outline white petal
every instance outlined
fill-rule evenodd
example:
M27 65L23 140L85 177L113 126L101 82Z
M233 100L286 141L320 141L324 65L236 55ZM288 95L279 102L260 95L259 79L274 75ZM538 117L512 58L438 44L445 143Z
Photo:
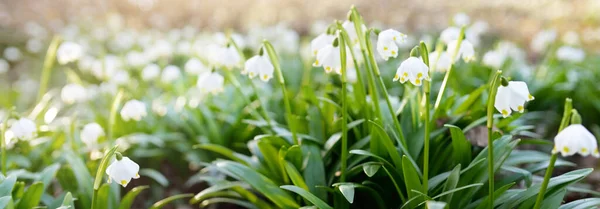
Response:
M510 102L511 95L510 97L511 92L508 88L501 85L498 88L496 96L495 101L494 107L501 113L504 118L508 117L511 113Z

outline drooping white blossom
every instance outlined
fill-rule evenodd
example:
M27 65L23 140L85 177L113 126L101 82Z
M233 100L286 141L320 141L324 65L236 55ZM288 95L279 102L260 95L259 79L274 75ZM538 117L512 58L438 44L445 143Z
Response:
M80 134L80 138L83 143L88 147L93 148L97 145L99 137L104 136L105 134L103 129L99 124L94 122L95 123L90 123L85 125L81 131Z
M392 81L399 81L400 83L404 83L407 81L409 81L416 86L422 86L422 80L430 80L429 73L429 69L425 63L420 59L416 57L410 57L403 61L398 68L394 77Z
M122 159L116 159L107 167L106 172L109 178L109 182L113 180L124 187L126 187L129 182L133 179L137 179L141 176L139 176L139 165L127 157L122 157Z
M142 71L141 76L144 81L150 81L156 79L160 74L160 68L158 65L154 64L150 64L145 67L144 67Z
M9 130L12 132L13 137L14 137L18 139L30 139L36 136L37 132L37 127L35 123L35 122L27 118L21 118L13 122Z
M78 60L83 54L83 48L79 44L72 42L68 41L64 41L66 42L61 43L57 50L56 55L58 63L63 65Z
M77 103L86 101L88 99L88 95L86 89L82 86L78 84L72 83L64 86L61 91L61 97L64 103L69 104Z
M328 45L332 44L336 36L332 34L323 33L318 36L311 41L311 48L312 54L313 56L317 56L319 50L323 48Z
M379 33L378 39L377 42L377 50L379 54L384 60L388 60L391 56L392 57L396 58L398 54L398 43L402 43L406 41L407 36L404 34L392 29L388 29Z
M186 63L184 67L186 73L193 75L199 75L203 73L208 72L210 69L203 63L198 59L194 58L190 58Z
M556 51L556 55L557 59L564 61L575 62L582 62L585 58L586 55L584 50L580 48L577 48L569 46L562 46Z
M529 91L526 83L521 81L510 81L507 86L499 85L498 89L496 94L494 107L501 113L503 117L508 117L512 111L524 112L524 107L526 102L534 100L534 98Z
M177 80L181 75L180 68L174 65L169 65L165 67L162 72L161 79L162 82L167 83Z
M467 40L462 40L460 47L456 52L456 49L458 44L458 40L456 40L449 43L447 49L447 53L451 55L457 52L455 59L454 61L456 61L460 58L461 58L466 62L470 62L474 60L475 60L475 53L473 45Z
M495 69L500 69L504 63L506 59L507 58L505 54L501 52L496 50L491 50L493 51L488 51L484 56L482 61L484 65L491 67Z
M199 88L201 92L206 93L216 94L220 93L224 91L224 77L216 72L206 72L208 73L201 74L198 79L197 83L197 87Z
M136 100L131 100L127 102L126 102L120 112L121 118L125 121L133 120L138 121L139 121L144 117L147 115L146 106L143 102Z
M555 146L551 153L556 153L560 152L564 158L578 153L583 156L591 155L597 158L600 157L597 145L597 141L593 134L580 124L572 124L567 127L557 134L558 135L554 138Z
M267 82L268 81L273 77L274 69L273 65L271 63L270 58L266 55L262 54L264 55L257 55L249 59L245 62L245 67L243 71L243 73L247 74L251 79L257 76L263 81Z
M447 52L443 51L435 51L429 54L429 58L430 66L431 70L441 72L446 72L450 67L452 63L451 59Z

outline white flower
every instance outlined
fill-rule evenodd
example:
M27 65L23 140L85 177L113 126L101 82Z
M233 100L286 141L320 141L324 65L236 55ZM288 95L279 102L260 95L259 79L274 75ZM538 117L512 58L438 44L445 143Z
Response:
M446 29L440 34L440 39L447 44L458 39L460 35L460 30L462 29L455 27L450 27Z
M251 79L258 75L260 75L259 76L261 80L266 82L270 80L273 76L274 68L268 56L269 55L257 55L249 59L245 62L245 67L243 73L247 73L249 77Z
M203 73L208 72L210 69L199 60L195 58L190 58L186 63L184 67L185 71L190 74L195 75L199 75Z
M578 153L583 156L586 156L590 154L595 157L600 157L600 154L597 147L597 141L593 134L588 131L585 127L580 124L573 124L560 131L554 139L555 145L552 151L553 154L560 152L563 157L570 156Z
M30 139L36 136L37 130L36 124L31 120L27 118L20 118L20 119L13 122L10 128L10 130L15 138L22 139Z
M422 79L430 80L429 73L429 69L425 63L420 59L416 57L410 57L402 62L398 68L396 73L392 81L398 81L404 83L409 80L413 84L417 86L422 86Z
M3 73L9 72L7 71L11 68L10 67L9 63L5 60L0 58L0 74L5 74Z
M108 175L109 181L113 180L118 183L124 187L126 187L129 182L133 179L137 179L140 177L138 173L140 168L138 164L134 162L127 157L122 157L122 159L117 159L108 166L106 170L106 174Z
M83 50L82 48L79 44L72 42L67 41L62 43L61 44L57 50L56 54L57 58L59 64L65 64L78 60L83 54Z
M358 44L359 42L356 29L353 22L348 20L346 20L342 25L342 26L347 32L350 39L350 43L354 45ZM361 27L363 32L365 32L367 29L365 25L363 24Z
M197 83L197 87L204 93L212 93L213 95L224 91L224 77L218 73L214 72L208 73L208 72L199 76Z
M121 70L119 70L113 74L110 78L110 83L118 85L122 85L128 83L130 79L129 73L127 71Z
M557 32L554 30L543 30L545 31L541 31L534 36L531 42L530 46L533 51L539 53L543 52L547 49L548 45L556 40L557 36Z
M118 70L122 68L123 64L120 59L117 56L113 55L106 55L103 60L96 60L92 65L92 74L97 78L103 80L105 80L109 78L115 74Z
M237 66L240 62L241 58L238 52L234 46L232 45L231 45L227 47L222 47L217 50L219 50L218 52L217 63L224 66L229 68Z
M179 67L173 65L169 65L167 66L166 66L162 73L161 77L161 81L165 83L168 83L174 81L180 77L181 75L181 73Z
M140 121L141 119L147 115L146 108L145 104L143 102L136 100L131 100L126 103L125 104L121 110L120 113L121 116L124 121L128 121L132 119L136 121Z
M452 63L450 57L447 53L443 51L439 52L435 51L431 53L430 52L429 57L430 65L432 70L435 71L443 72L447 71L450 67Z
M525 103L534 99L534 97L530 94L526 83L521 81L510 81L507 86L499 85L495 99L494 107L501 113L503 117L507 117L511 114L512 110L520 112L524 112L524 107Z
M99 137L104 136L104 133L105 134L103 129L99 124L95 123L89 123L84 126L80 133L80 137L81 141L87 145L89 147L94 147L97 143Z
M454 24L460 26L464 26L470 24L470 18L467 14L463 13L456 13L453 18Z
M18 48L14 47L7 47L4 51L4 57L6 60L14 62L20 60L22 55L21 51Z
M166 106L158 99L154 99L152 103L152 107L151 108L154 113L160 116L162 116L166 115L168 110Z
M153 80L159 76L160 72L160 68L158 65L154 64L150 64L145 67L144 67L142 71L141 76L144 81L148 81Z
M577 62L582 62L585 58L585 53L582 48L577 48L569 46L563 46L558 49L556 53L557 59L564 61Z
M404 34L392 29L388 29L379 33L377 44L377 50L380 55L383 59L387 61L390 57L392 57L396 58L398 54L398 48L397 43L401 43L406 41L407 36Z
M459 49L454 61L457 61L458 59L462 57L462 58L465 62L469 62L475 60L475 54L473 45L467 40L465 39L464 41L463 39ZM447 51L447 53L451 55L456 52L455 51L458 43L458 40L454 40L448 44Z
M569 45L576 45L580 44L580 40L579 35L577 32L573 31L569 31L565 33L562 38L562 41Z
M322 66L326 73L329 73L333 71L338 72L336 71L341 71L341 66L340 51L339 47L335 47L331 44L329 44L321 49L318 53L315 61L313 64L314 67L317 67Z
M313 56L317 56L319 50L323 48L328 45L332 44L336 36L331 34L324 33L322 34L321 34L311 41L311 48L312 54Z
M42 41L42 40L36 38L32 38L27 41L26 46L27 50L32 53L38 53L43 50L44 46L44 44Z
M61 91L61 97L64 103L68 104L72 104L76 102L82 102L87 100L88 96L85 88L81 85L72 83L73 84L68 84L63 87Z
M146 55L144 53L136 51L131 51L127 53L126 58L127 62L130 66L137 67L142 66L148 63L148 59Z
M491 67L495 69L500 69L504 63L506 59L507 58L505 53L502 52L497 50L492 50L494 51L488 51L484 56L482 61L484 65Z

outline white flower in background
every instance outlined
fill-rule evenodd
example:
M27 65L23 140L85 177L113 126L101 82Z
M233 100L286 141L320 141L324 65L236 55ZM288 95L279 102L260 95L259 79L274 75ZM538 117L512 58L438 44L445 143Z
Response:
M6 60L14 62L20 60L22 56L22 54L20 50L18 48L14 47L9 47L5 48L3 53L4 57Z
M126 54L126 60L129 66L138 67L146 65L149 62L145 54L141 52L135 51L131 51Z
M489 27L489 24L486 22L481 20L477 20L479 21L474 22L467 30L471 32L467 34L473 34L479 36L483 34L488 31Z
M47 28L45 28L36 22L30 21L26 23L24 27L24 32L29 36L33 38L35 38L42 39L47 37L48 33L46 29Z
M459 49L454 61L455 61L462 57L462 58L465 62L469 62L475 60L475 54L473 45L467 40L462 40L462 42ZM448 44L447 51L447 53L452 55L456 50L458 42L458 40L454 40Z
M236 66L240 63L241 59L240 55L236 49L233 45L230 45L225 47L221 47L219 50L219 56L217 59L217 63L226 67L231 68Z
M98 138L105 135L103 128L97 123L89 123L84 126L80 133L80 138L82 142L86 144L86 146L92 148L96 146L98 141Z
M44 48L44 44L42 40L36 38L32 38L27 41L26 46L27 51L28 51L35 54L41 52Z
M350 39L350 43L355 44L353 45L359 44L359 40L358 38L356 29L353 22L348 20L346 20L342 25L342 26L347 32ZM363 24L361 27L363 32L365 32L367 29L365 25Z
M160 68L158 65L154 64L150 64L145 67L144 67L142 71L141 76L144 81L148 81L156 79L159 76L160 72Z
M121 108L120 114L123 120L126 121L132 120L139 121L144 117L147 115L146 107L144 103L140 101L136 100L129 100L131 101L126 102L122 109Z
M504 63L507 57L506 58L506 54L500 51L494 50L490 51L488 51L484 56L482 61L484 65L491 67L495 69L500 69Z
M458 13L454 15L453 20L454 24L458 26L465 26L470 24L470 18L467 14L463 13Z
M577 32L573 31L568 31L563 35L562 40L565 43L569 45L578 45L580 44L580 40L579 35Z
M511 109L518 112L523 113L525 103L534 99L534 97L530 94L526 83L521 81L510 81L507 86L499 85L498 89L496 94L494 107L501 113L503 117L507 117L512 113Z
M82 71L87 72L91 71L94 64L97 60L93 57L88 55L84 55L86 56L81 57L77 64L78 68Z
M19 120L15 120L12 124L9 130L12 132L13 136L14 137L18 139L30 139L36 136L37 130L36 124L31 120L27 118L20 118Z
M124 187L126 187L129 182L133 179L137 179L140 177L138 173L140 168L138 164L134 162L127 157L122 157L122 159L116 159L108 166L106 170L106 174L108 175L109 181L113 180L118 183Z
M56 53L57 59L59 64L66 64L70 62L73 62L77 60L83 55L83 51L82 47L78 44L73 42L65 41L59 46Z
M311 41L311 48L312 54L313 56L317 56L319 50L323 48L328 45L332 44L336 36L332 34L323 33L318 36Z
M553 154L560 152L564 158L578 153L583 156L587 156L590 154L596 158L600 157L600 154L597 147L597 141L593 134L588 131L585 127L580 124L572 124L567 127L557 134L557 135L554 139L555 145L552 151Z
M186 73L193 75L199 75L206 72L209 72L210 69L203 63L199 60L195 58L190 58L186 63L184 67Z
M441 32L440 37L440 38L444 43L448 44L458 39L460 35L460 31L461 29L457 27L449 27L447 28Z
M106 55L103 60L96 60L92 65L92 74L97 78L101 80L106 80L111 78L116 72L122 68L123 64L120 59L117 56L113 55Z
M349 65L347 70L346 73L347 73L346 76L348 82L351 83L356 83L358 78L357 75L356 68L355 68L353 63Z
M330 44L321 49L318 53L315 61L313 64L314 67L318 67L322 66L326 73L331 73L329 72L335 71L336 72L341 71L341 66L340 51L339 47L334 46Z
M245 62L245 67L243 73L247 74L251 80L253 78L258 75L261 80L266 82L270 80L273 76L274 68L268 56L269 55L257 55L249 59Z
M188 41L178 41L176 47L176 53L179 54L183 55L187 55L191 54L192 45L193 44Z
M159 116L163 116L166 115L168 110L165 104L163 104L163 102L158 99L154 99L156 100L153 100L151 108L153 112Z
M61 91L61 97L64 103L68 104L72 104L76 102L83 102L87 100L88 99L88 95L85 88L81 85L72 83L73 84L68 84L63 87Z
M397 43L401 43L406 41L407 36L404 34L392 29L388 29L379 33L377 43L377 50L379 54L383 59L387 61L390 57L392 57L396 58L398 54L398 48Z
M443 72L447 71L450 67L452 63L450 56L444 51L435 51L429 54L429 58L431 69L431 70L436 71Z
M169 57L172 55L173 51L171 44L166 40L160 39L155 42L153 47L151 48L155 54L156 58L164 58Z
M547 49L548 45L552 43L556 40L557 36L557 32L554 30L545 30L538 32L533 38L530 44L530 48L535 52L537 53L541 53L545 51Z
M398 68L394 77L392 81L398 81L402 83L409 81L416 86L422 86L422 79L430 80L429 73L429 69L425 63L420 59L416 57L410 57L402 62Z
M220 93L224 91L224 77L221 75L215 72L208 72L199 76L197 83L197 87L199 88L201 92L214 94Z
M163 71L161 77L161 81L165 83L168 83L177 80L181 75L181 73L179 67L172 65L167 65Z
M130 77L128 72L124 70L118 70L110 78L109 82L116 85L122 85L126 84L130 81Z
M7 71L11 68L10 67L9 63L5 60L0 58L0 74L5 74L3 73L9 72Z
M557 59L564 61L577 62L582 62L585 58L585 51L582 49L569 46L561 46L556 52Z

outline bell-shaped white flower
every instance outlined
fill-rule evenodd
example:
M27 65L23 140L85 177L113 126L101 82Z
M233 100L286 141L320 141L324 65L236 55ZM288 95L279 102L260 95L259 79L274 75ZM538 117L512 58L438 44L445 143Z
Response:
M10 128L10 130L15 138L20 139L30 139L36 136L37 130L36 124L31 120L27 118L20 118L20 119L13 122Z
M130 77L128 72L124 70L118 70L110 77L109 82L110 83L114 85L121 85L126 84L130 81Z
M37 38L32 38L27 41L26 46L27 51L28 51L35 54L41 52L45 46L44 45L43 41Z
M0 58L0 74L5 74L3 73L9 72L7 71L11 68L10 67L9 63L5 60Z
M61 43L61 44L57 50L56 54L58 63L62 64L66 64L77 60L83 55L83 48L78 44L73 42L68 41Z
M98 141L98 138L105 135L103 128L97 123L89 123L84 126L80 133L80 137L81 141L89 147L92 148L96 146Z
M409 81L413 84L417 86L422 86L422 79L430 80L429 73L429 69L427 65L420 59L416 57L410 57L402 62L398 68L396 73L392 81L398 81L402 83Z
M353 22L348 20L346 20L342 25L342 26L347 32L350 39L350 43L353 45L359 44L359 41L356 29ZM365 25L363 24L361 27L363 32L365 32L367 29Z
M495 50L491 51L488 51L484 56L482 61L484 65L491 67L495 69L500 69L504 63L507 57L506 54L501 51Z
M318 67L322 66L326 73L330 73L334 71L336 72L341 71L341 64L340 51L339 47L330 44L318 51L317 57L314 63L313 62L313 66Z
M88 99L88 95L85 88L79 84L75 84L71 83L73 84L68 84L63 87L61 91L61 97L64 103L68 104L72 104L76 102L83 102L87 100Z
M19 48L13 47L7 47L6 49L5 47L3 54L5 59L9 61L16 62L14 61L18 61L21 59L22 55L21 50L20 52Z
M460 26L464 26L470 24L470 18L467 14L463 13L458 13L454 15L453 20L454 24Z
M448 44L458 39L460 35L460 31L461 29L457 27L449 27L447 28L441 32L440 37L440 38L444 43Z
M136 100L131 100L127 102L126 102L120 112L121 118L125 121L133 120L138 121L139 121L144 117L147 115L146 106L143 102Z
M323 48L328 45L332 44L336 37L335 35L331 34L323 33L318 36L311 41L311 48L312 54L313 56L317 56L319 50Z
M122 159L116 159L107 167L106 172L109 178L109 182L113 180L118 183L124 187L126 187L129 182L133 179L137 179L141 176L139 176L139 165L127 157L122 157Z
M158 65L154 64L150 64L145 67L144 67L142 71L141 76L144 81L148 81L156 79L159 76L160 72L160 68Z
M499 85L495 99L494 107L501 113L503 117L507 117L511 114L512 110L520 112L524 112L524 107L525 103L534 99L534 97L530 94L526 83L521 81L510 81L507 86Z
M569 46L561 46L556 52L557 59L564 61L577 62L582 62L585 58L585 53L583 49Z
M198 59L194 58L190 58L186 63L184 67L186 73L188 73L192 75L199 75L206 72L209 72L210 69L203 63Z
M540 53L545 51L550 44L556 40L557 36L557 32L554 30L545 30L538 32L532 39L532 43L531 41L530 48L535 52Z
M560 152L563 157L570 156L578 153L583 156L586 156L590 154L596 158L600 157L597 145L597 141L593 134L588 131L585 127L580 124L573 124L560 131L554 139L555 144L552 154Z
M240 62L241 58L238 52L234 46L233 45L229 45L229 46L220 48L219 51L217 59L218 64L222 65L229 68L237 66Z
M257 55L251 58L246 61L244 70L248 75L251 79L258 75L259 76L261 80L266 82L270 80L273 76L274 68L268 56L269 55Z
M161 81L165 83L168 83L177 80L181 75L181 73L179 67L173 65L170 65L166 66L162 73L161 77Z
M433 71L445 72L446 71L451 67L452 63L450 57L447 52L442 51L438 52L439 51L435 51L429 54L429 56L430 66Z
M380 55L383 59L387 61L390 57L392 57L396 58L398 54L398 48L397 43L402 43L406 41L407 36L404 34L392 29L388 29L383 31L379 33L377 44L377 50Z
M201 92L206 93L218 94L224 91L224 77L216 72L212 72L208 73L208 72L199 76L197 83L197 87L199 88Z
M456 61L460 58L462 58L465 62L469 62L475 60L475 54L473 45L467 40L466 39L461 41L460 47L454 61ZM458 40L454 40L448 44L447 51L448 54L452 55L455 51L457 47L458 43Z

